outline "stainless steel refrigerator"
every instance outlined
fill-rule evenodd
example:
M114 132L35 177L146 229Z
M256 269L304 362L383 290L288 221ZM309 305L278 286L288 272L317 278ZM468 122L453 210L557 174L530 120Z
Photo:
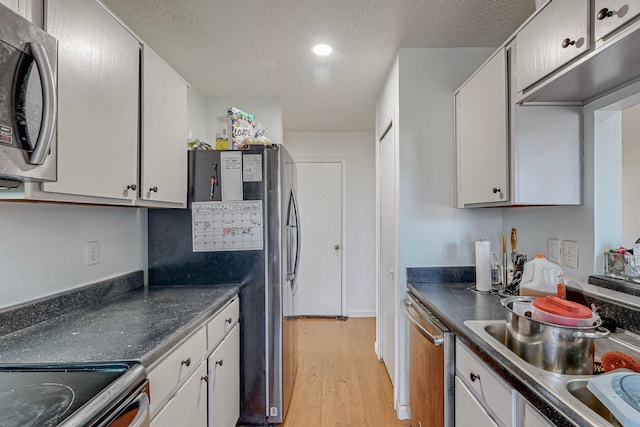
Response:
M149 209L148 214L149 263L149 286L164 285L217 285L233 283L242 284L240 295L241 355L241 415L238 425L269 425L283 422L289 405L296 371L295 344L295 320L293 316L293 297L297 284L296 276L300 257L300 231L296 192L296 164L283 146L263 147L252 146L248 151L189 151L189 209ZM225 214L212 220L212 214Z

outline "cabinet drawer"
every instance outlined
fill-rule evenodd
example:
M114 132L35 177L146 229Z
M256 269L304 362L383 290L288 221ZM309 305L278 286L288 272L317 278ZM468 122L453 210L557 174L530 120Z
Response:
M188 379L184 385L180 388L176 394L151 421L151 427L173 427L178 426L203 427L207 427L207 384L205 380L207 371L207 366L206 362L201 362L197 369Z
M457 340L456 342L456 376L460 378L484 406L488 409L498 418L500 422L506 426L512 426L513 400L513 389L495 374L467 348Z
M207 336L207 350L212 351L224 338L233 328L238 323L239 317L239 301L236 297L230 304L221 311L211 320L206 324Z
M640 0L595 0L594 4L593 19L594 24L595 40L599 40L604 38L611 33L636 17L640 12Z
M151 404L150 407L152 417L161 408L171 395L198 366L204 358L206 350L206 335L205 328L202 327L184 342L170 351L167 356L151 369L148 375L150 387Z

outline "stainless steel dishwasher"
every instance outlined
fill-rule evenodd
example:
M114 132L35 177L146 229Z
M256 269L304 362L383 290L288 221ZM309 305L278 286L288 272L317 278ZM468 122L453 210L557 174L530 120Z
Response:
M455 335L432 313L426 307L414 293L408 292L406 297L403 301L403 309L410 323L409 396L411 427L446 426L454 426L454 386L455 366L454 343Z

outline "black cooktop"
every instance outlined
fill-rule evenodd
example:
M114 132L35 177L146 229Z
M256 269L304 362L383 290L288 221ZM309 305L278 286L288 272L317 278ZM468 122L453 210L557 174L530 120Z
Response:
M34 427L57 426L105 389L130 368L129 364L85 364L81 365L24 365L0 366L0 427Z

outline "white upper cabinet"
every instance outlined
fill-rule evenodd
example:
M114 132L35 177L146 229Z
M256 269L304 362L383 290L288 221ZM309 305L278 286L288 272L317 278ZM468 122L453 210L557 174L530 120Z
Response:
M508 200L509 193L508 178L508 121L507 60L505 49L501 49L459 89L456 95L456 139L458 194L458 206L481 203L504 202Z
M160 57L146 45L143 47L142 80L143 93L142 102L141 184L140 195L143 200L177 203L186 205L187 179L187 83Z
M640 0L594 0L594 32L596 41L603 39L622 26L627 23L640 14Z
M58 40L58 181L43 184L43 191L115 199L135 199L137 195L138 171L139 72L140 44L115 18L95 1L79 0L48 0L46 15L46 30Z
M528 88L564 65L591 49L591 44L589 34L589 2L584 0L554 0L549 3L528 23L517 33L515 45L516 53L516 92L521 93L526 92Z
M559 105L517 105L510 95L514 90L514 84L509 78L512 69L513 43L499 50L456 92L456 139L457 207L545 205L578 205L582 202L581 189L581 165L582 107Z

